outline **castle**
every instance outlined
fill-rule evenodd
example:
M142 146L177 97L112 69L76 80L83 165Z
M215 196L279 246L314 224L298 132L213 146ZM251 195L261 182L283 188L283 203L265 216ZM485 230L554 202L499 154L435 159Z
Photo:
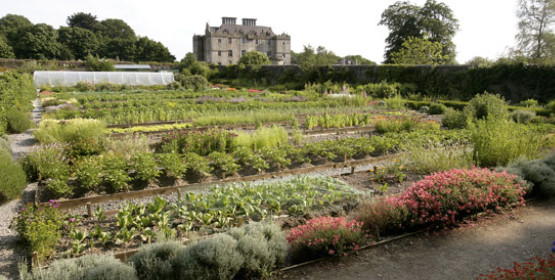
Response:
M256 25L256 19L246 18L242 18L242 25L237 25L235 17L222 17L222 24L218 27L211 27L207 22L206 26L205 35L193 35L193 51L199 61L205 61L212 64L224 65L237 64L241 56L250 51L256 50L266 54L272 63L278 65L289 65L291 62L291 55L290 36L286 34L276 35L270 27Z

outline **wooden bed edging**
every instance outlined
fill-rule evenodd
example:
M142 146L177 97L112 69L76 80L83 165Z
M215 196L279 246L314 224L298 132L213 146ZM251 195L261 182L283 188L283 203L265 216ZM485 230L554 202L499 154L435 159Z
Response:
M128 199L159 195L170 194L179 190L189 191L206 189L215 185L228 183L253 181L302 174L324 170L332 168L347 167L355 167L361 165L384 161L393 158L396 154L374 157L368 159L356 160L350 160L346 162L336 163L331 163L304 168L290 170L286 170L269 173L226 179L210 182L189 184L134 191L80 198L58 200L59 208L63 210L72 209L85 206L89 203L93 204L111 201L123 201Z

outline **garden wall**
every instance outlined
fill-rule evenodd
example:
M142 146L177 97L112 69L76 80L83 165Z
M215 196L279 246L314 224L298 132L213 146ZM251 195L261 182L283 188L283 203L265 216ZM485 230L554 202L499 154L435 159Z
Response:
M308 82L317 82L322 83L328 81L340 83L344 82L354 85L359 84L387 82L410 83L417 86L417 92L430 96L439 96L467 100L471 98L477 93L488 92L501 94L505 99L515 102L531 98L544 102L555 99L555 66L545 66L514 64L500 64L495 66L478 68L466 66L395 66L391 65L369 66L332 66L317 68L309 72L303 71L297 66L264 66L262 70L267 82L272 85L295 82L299 84L304 84Z

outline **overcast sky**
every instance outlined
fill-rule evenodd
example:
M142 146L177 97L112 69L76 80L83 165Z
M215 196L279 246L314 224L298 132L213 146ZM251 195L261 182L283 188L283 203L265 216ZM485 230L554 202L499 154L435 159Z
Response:
M383 61L384 48L388 30L385 26L378 26L381 13L390 5L396 2L391 0L348 0L336 1L282 0L272 1L250 0L239 1L223 0L194 1L182 0L20 0L0 0L0 17L9 13L23 15L35 23L46 23L56 27L65 26L67 17L77 12L93 13L100 20L108 18L119 18L128 23L138 35L162 42L178 60L192 50L192 35L204 33L206 22L213 26L220 26L222 16L238 18L237 22L241 23L241 18L257 18L257 25L271 26L275 33L288 33L291 37L293 51L300 52L304 45L323 46L341 56L352 54L359 54L378 63ZM445 3L453 10L455 17L459 20L460 28L453 40L456 45L458 63L463 63L475 56L480 56L495 59L506 54L508 48L514 45L518 19L515 14L518 0L437 0ZM423 5L426 0L412 0L414 4Z

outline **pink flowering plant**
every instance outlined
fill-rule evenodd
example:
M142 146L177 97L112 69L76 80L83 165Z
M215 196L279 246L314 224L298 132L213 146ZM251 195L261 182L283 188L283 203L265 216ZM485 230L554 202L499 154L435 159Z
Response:
M301 225L292 229L287 236L287 240L290 245L290 249L291 257L294 262L299 262L320 257L333 255L346 256L353 251L357 251L362 244L366 243L367 235L362 229L362 223L355 220L348 220L344 217L320 217L309 220L305 225Z
M533 279L548 280L555 279L555 255L551 254L547 260L543 258L538 256L528 262L521 263L515 262L512 268L503 269L499 267L493 272L485 274L480 274L477 278L478 280L495 279Z
M456 169L427 176L422 180L415 183L406 191L396 196L390 196L361 207L357 218L370 225L371 230L373 225L380 227L376 232L389 233L394 230L416 228L425 226L430 230L437 230L454 226L458 222L471 215L482 212L497 211L512 205L524 205L523 197L526 191L526 186L514 175L504 172L495 172L485 168L474 168L468 169Z

